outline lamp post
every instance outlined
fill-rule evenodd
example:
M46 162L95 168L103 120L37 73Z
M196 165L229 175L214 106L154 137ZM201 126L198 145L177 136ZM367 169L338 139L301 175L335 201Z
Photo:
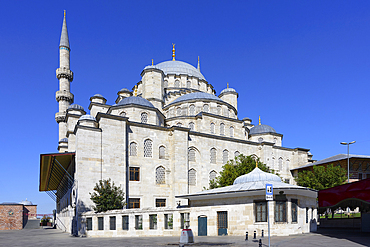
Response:
M349 145L352 144L353 144L357 141L353 141L348 143L344 142L342 142L339 144L346 145L347 145L347 161L348 175L348 179L347 183L349 183L349 166L350 168L349 159Z

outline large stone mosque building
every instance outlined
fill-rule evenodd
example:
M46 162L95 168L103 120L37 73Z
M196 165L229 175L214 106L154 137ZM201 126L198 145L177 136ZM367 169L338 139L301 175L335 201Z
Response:
M308 149L282 147L283 135L270 126L259 123L254 125L248 117L238 116L238 92L229 86L216 95L215 89L201 72L198 58L197 68L188 63L176 60L174 46L171 60L145 66L141 73L141 80L137 83L133 83L118 91L115 104L108 104L104 96L96 94L91 97L88 111L74 102L74 97L69 88L74 77L70 67L70 48L65 15L64 17L59 48L60 66L55 72L59 82L59 89L56 93L56 99L60 107L54 118L59 125L59 153L41 155L40 181L40 191L45 191L55 199L57 204L57 226L68 231L74 227L80 230L83 224L88 230L111 227L111 215L102 223L98 216L88 218L93 205L89 194L100 179L110 179L125 192L127 212L134 214L129 218L117 221L123 229L125 222L135 224L135 230L139 223L143 224L148 223L147 229L152 229L153 220L150 215L137 218L137 212L151 211L159 212L154 224L167 220L158 218L160 214L167 215L166 210L171 213L174 228L182 226L184 219L191 222L192 212L185 209L190 205L189 199L181 196L197 193L209 187L210 181L220 174L223 165L229 160L240 154L255 156L272 169L276 171L287 185L296 188L290 169L309 163L312 157ZM176 210L180 210L179 216L174 215ZM311 207L316 207L313 200Z

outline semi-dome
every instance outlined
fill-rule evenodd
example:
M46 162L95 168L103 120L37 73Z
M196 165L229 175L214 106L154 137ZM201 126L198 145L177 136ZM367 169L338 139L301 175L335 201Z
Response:
M268 125L267 125L260 124L255 126L250 129L250 133L248 134L252 135L266 133L276 133L275 129Z
M138 97L132 96L123 99L116 104L116 106L132 105L147 106L145 107L155 108L152 103L145 99L141 97Z
M22 201L21 200L20 204L27 205L32 205L34 204L30 201L28 201L27 199Z
M60 140L59 143L65 142L63 143L68 143L68 138L64 138Z
M96 119L92 116L88 114L82 116L78 119L81 120L89 120L96 121Z
M171 105L177 103L190 100L213 100L218 101L224 103L226 103L216 96L215 95L203 92L194 92L196 93L191 93L181 96L170 103Z
M242 175L235 179L233 185L238 184L248 183L251 182L268 181L277 182L281 182L281 178L278 176L274 174L268 173L261 170L260 170L257 166L253 171L247 174Z
M69 106L68 109L73 110L80 110L84 111L84 109L81 105L75 104L73 104Z
M183 74L196 77L200 79L206 80L204 76L202 75L200 71L193 66L185 62L179 61L175 61L171 60L173 61L167 61L160 63L156 65L148 66L146 66L143 70L153 68L159 69L163 71L165 75L172 74L178 75Z

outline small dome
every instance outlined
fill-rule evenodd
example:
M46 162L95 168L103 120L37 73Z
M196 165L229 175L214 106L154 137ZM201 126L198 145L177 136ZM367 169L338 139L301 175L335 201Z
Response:
M145 99L141 97L138 97L133 96L122 99L119 103L118 101L117 106L132 105L130 104L135 105L144 106L152 108L155 108L152 103Z
M64 138L60 140L59 143L64 142L64 143L68 143L68 138Z
M192 100L213 100L218 101L224 103L226 103L216 96L215 95L203 92L194 92L196 93L191 93L181 96L170 103L171 104L173 104L185 101Z
M68 109L75 110L80 110L84 111L84 109L81 105L75 104L73 104L69 106Z
M122 88L119 92L126 92L130 93L131 91L130 90L126 88Z
M20 204L27 205L33 205L33 203L27 200L27 199L25 200L20 202Z
M236 178L233 184L233 185L237 184L241 184L250 182L269 181L277 182L281 182L281 178L278 176L274 174L268 173L261 170L257 167L254 170L247 174L245 174Z
M233 93L236 93L236 90L232 88L225 88L227 89L223 89L220 94L221 95L225 93L231 93L229 92Z
M185 62L179 61L174 61L170 60L172 61L167 61L151 66L146 66L143 70L153 68L159 69L163 71L165 75L172 74L178 75L183 74L191 76L197 77L200 79L206 80L204 76L202 75L200 71L193 66Z
M260 124L255 126L250 129L250 133L248 134L252 135L266 133L276 133L275 129L268 125L266 125Z
M81 120L89 120L96 121L96 119L92 116L88 114L82 116L78 119Z
M91 97L96 97L106 99L100 94L96 94L93 96Z

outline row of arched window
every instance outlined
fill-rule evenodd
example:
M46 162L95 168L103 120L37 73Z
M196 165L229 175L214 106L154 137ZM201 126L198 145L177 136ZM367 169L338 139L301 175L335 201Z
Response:
M175 87L179 88L182 87L180 80L175 80L174 84L174 88ZM187 81L186 84L186 88L192 88L192 84L191 81ZM164 87L167 88L168 86L168 82L166 79L164 82ZM200 83L198 82L195 88L199 89L200 85Z
M152 140L148 139L144 140L144 157L152 157L153 155L153 144ZM129 155L132 156L137 156L138 154L138 144L135 142L131 142L129 148ZM166 149L163 145L159 147L159 159L165 159L166 155Z
M224 108L222 112L222 106L217 106L217 115L221 115L226 117L230 117L234 118L235 116L235 115L234 111L230 109ZM185 116L186 114L186 109L179 107L178 106L175 110L175 115L178 116ZM189 116L193 116L196 115L196 106L193 104L191 104L188 110ZM207 103L203 105L202 111L205 112L210 112L210 107ZM169 117L168 114L167 112L167 117ZM170 110L173 111L173 110L174 109ZM174 114L171 115L174 116Z
M226 135L225 132L225 124L223 123L221 123L219 127L220 136L221 135ZM215 134L216 133L215 129L216 129L215 123L212 122L210 125L210 130L211 134ZM231 126L229 128L229 133L228 133L230 137L234 137L234 128L235 127Z
M166 183L165 176L165 168L162 166L160 166L156 168L156 175L155 173L156 179L156 184L164 184ZM195 169L193 168L191 168L188 172L188 184L194 186L196 185L197 181L197 173ZM213 170L209 173L209 181L213 180L216 178L217 174L217 172Z

